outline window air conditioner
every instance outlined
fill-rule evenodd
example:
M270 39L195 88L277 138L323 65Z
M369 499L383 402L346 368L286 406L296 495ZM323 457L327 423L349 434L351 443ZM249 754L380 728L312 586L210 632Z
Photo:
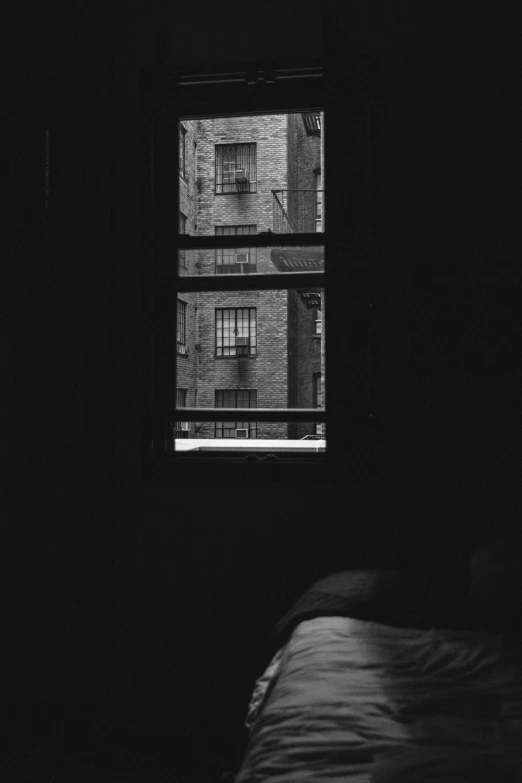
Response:
M239 168L235 170L235 182L238 183L247 183L248 181L247 170L244 168Z
M189 431L189 422L181 422L180 425L180 430L183 431Z
M241 253L236 253L236 263L239 264L248 264L249 262L249 253L239 252Z
M236 428L235 433L236 438L248 438L249 436L249 430L247 429L237 429Z
M244 346L248 347L249 343L249 338L247 337L236 337L235 342L236 347L243 346Z

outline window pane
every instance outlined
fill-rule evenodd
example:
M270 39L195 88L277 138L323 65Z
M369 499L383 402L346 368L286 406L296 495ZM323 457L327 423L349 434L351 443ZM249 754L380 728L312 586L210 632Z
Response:
M214 248L179 251L183 255L186 274L193 276L201 276L233 274L239 275L300 273L317 271L321 272L325 271L325 258L324 247L319 246L307 247L282 247L272 246L264 248L254 248L245 246L240 248Z
M326 438L323 434L325 424L321 423L304 425L287 422L258 422L226 421L221 422L191 422L192 431L187 439L184 434L172 441L172 448L180 452L213 449L227 449L246 452L260 450L266 452L288 450L304 453L324 453L326 446Z
M196 235L212 235L218 225L256 224L258 232L297 233L323 231L325 204L323 184L319 172L324 170L324 151L322 129L323 114L316 113L312 133L307 125L309 115L298 113L280 114L183 120L186 179L180 179L180 207L193 223L197 225Z

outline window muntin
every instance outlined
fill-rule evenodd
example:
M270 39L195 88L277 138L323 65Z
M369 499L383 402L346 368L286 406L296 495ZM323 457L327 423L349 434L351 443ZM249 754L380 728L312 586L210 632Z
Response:
M179 172L182 177L186 180L186 137L187 131L181 123L179 129Z
M253 389L243 389L237 390L225 389L225 390L215 390L215 407L220 408L257 408L257 390ZM236 430L247 430L249 438L257 438L257 422L231 422L215 421L215 438L239 438L243 433L238 434Z
M187 355L186 336L186 311L187 307L186 303L178 299L177 302L177 326L176 333L177 353L181 355Z
M253 356L257 356L257 329L256 308L216 308L215 314L216 332L216 357Z
M215 194L250 193L255 193L257 189L256 143L249 143L245 144L215 144Z
M257 248L217 248L215 252L215 274L252 273L257 272ZM257 227L254 223L250 225L241 225L215 226L215 236L248 235L257 234ZM243 261L245 255L247 255L247 263L238 263L238 256L243 257Z
M188 438L189 434L190 426L189 422L176 421L174 424L174 432L175 438ZM176 408L182 408L186 407L187 389L178 388L176 391Z

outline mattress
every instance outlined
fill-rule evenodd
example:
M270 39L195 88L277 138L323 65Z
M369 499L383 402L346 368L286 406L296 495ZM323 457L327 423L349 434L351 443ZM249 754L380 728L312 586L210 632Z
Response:
M258 683L249 711L250 739L236 783L304 783L310 781L369 783L376 768L406 749L423 753L438 750L460 757L467 754L505 758L519 771L518 779L522 781L522 635L502 635L452 630L399 628L349 617L317 617L300 623Z

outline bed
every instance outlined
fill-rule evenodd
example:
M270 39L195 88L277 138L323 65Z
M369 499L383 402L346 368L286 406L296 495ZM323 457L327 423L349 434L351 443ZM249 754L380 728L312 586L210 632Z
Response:
M235 783L304 783L309 780L318 783L401 783L423 781L522 781L522 633L517 629L503 632L483 626L466 601L450 600L435 610L430 602L428 581L396 570L341 572L314 584L276 626L272 639L276 649L268 667L256 683L245 721L251 736Z

